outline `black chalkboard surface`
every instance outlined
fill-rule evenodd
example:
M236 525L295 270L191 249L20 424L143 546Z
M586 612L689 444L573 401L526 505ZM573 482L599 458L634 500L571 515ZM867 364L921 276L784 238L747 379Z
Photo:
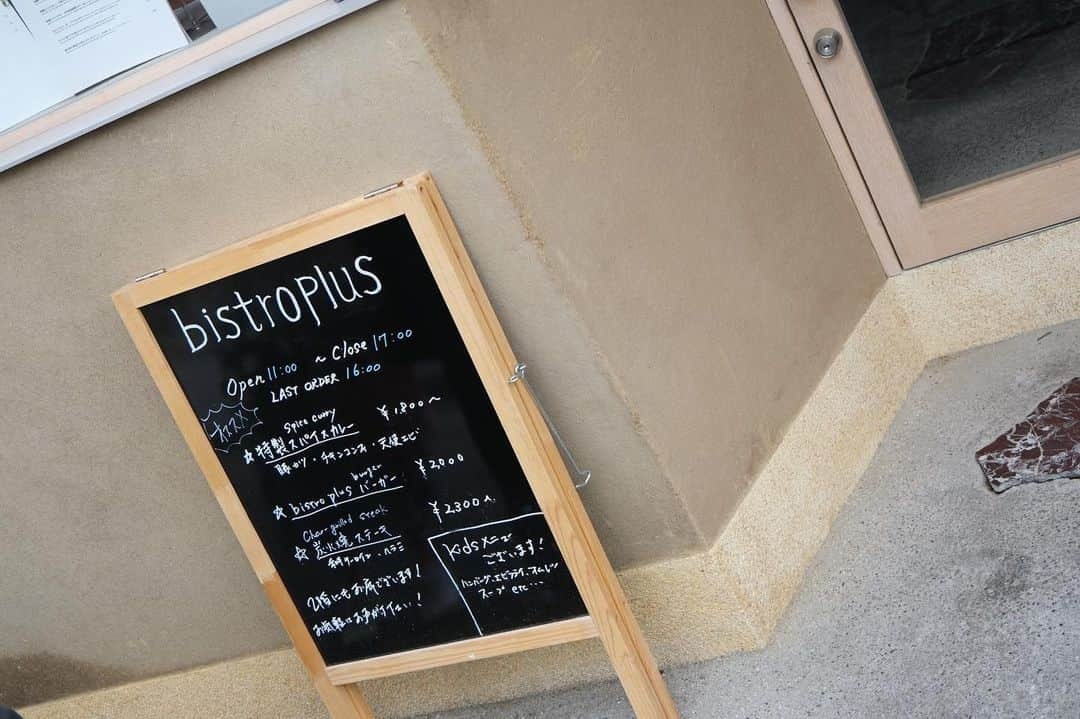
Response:
M582 616L588 614L406 218L402 215L142 307L142 313L326 663L335 664Z

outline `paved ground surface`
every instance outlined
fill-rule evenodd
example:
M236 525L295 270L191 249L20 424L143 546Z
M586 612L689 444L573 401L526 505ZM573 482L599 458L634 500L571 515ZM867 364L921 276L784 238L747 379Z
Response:
M840 518L769 648L669 670L666 674L684 718L739 717L1080 717L1080 479L1022 486L998 496L989 491L974 458L975 451L1025 415L1058 386L1080 373L1080 323L1070 323L931 363L916 384L863 479ZM632 716L618 686L610 683L493 706L436 715L439 719L620 718Z

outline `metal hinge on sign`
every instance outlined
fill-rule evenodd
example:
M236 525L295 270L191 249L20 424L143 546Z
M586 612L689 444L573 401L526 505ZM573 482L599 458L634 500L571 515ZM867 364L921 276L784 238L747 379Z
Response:
M362 199L369 199L399 187L403 184L404 180L399 180L399 181L380 187L362 195Z
M559 433L550 417L544 408L538 397L529 384L525 375L527 367L526 363L518 363L508 379L509 384L521 382L529 392L545 421L560 452L569 463L575 475L575 488L582 489L591 481L591 471L581 469L569 448Z
M137 283L165 273L167 268L160 268L137 277L133 281Z

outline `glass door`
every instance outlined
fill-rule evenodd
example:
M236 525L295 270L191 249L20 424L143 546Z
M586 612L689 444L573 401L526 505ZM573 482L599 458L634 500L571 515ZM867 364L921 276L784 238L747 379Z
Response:
M912 266L1079 216L1080 208L1080 0L789 0L790 9L903 265Z

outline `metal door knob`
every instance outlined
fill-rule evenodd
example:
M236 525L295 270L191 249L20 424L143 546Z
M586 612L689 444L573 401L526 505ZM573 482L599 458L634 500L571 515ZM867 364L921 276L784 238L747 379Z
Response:
M840 33L836 30L831 28L825 28L818 31L814 37L814 49L819 56L824 59L831 59L838 53L842 42Z

